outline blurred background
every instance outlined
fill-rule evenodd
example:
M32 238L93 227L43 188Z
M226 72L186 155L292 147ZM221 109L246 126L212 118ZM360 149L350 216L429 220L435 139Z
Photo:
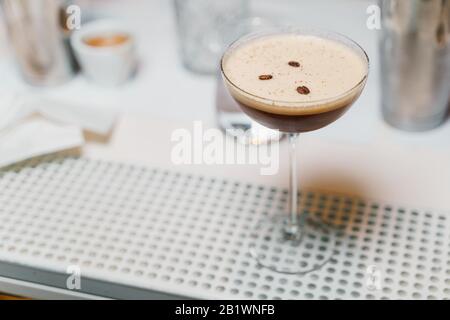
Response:
M5 14L1 16L0 58L1 90L30 90L66 100L94 103L119 108L120 112L153 115L169 119L198 119L213 123L217 121L215 102L218 58L224 47L237 37L249 31L255 31L276 25L290 25L309 28L320 27L344 33L362 45L370 55L372 64L369 88L359 102L366 107L351 112L355 118L364 117L373 118L377 116L378 92L374 89L378 86L377 30L370 30L365 26L369 15L365 12L372 2L363 0L276 1L272 0L258 1L236 0L224 2L220 1L116 0L80 0L66 3L79 5L82 24L104 19L119 21L131 32L135 40L138 65L136 73L118 86L104 86L79 73L56 86L30 86L21 75L12 45L6 31ZM369 132L371 121L363 123L350 119L329 132L327 136L346 139L350 138L341 128L360 124L356 129L362 131L359 138L366 141L373 132ZM47 37L41 33L40 38Z
M323 28L343 33L358 42L367 52L371 61L370 79L367 88L357 104L365 107L351 109L349 116L317 133L326 138L367 143L377 134L376 124L382 116L380 94L380 51L378 45L381 31L380 6L383 2L363 0L325 0L309 1L275 0L254 1L249 0L215 1L190 0L186 1L150 0L77 0L71 1L41 0L35 2L34 8L27 8L26 1L20 1L13 7L14 1L4 1L0 27L0 68L1 80L0 89L20 91L27 90L75 102L101 104L128 113L154 115L169 119L198 119L227 126L229 121L220 118L221 114L216 112L216 93L218 70L218 60L225 47L239 36L250 32L281 25L314 28ZM26 53L19 54L13 47L24 49L31 40L21 38L20 31L41 42L43 56L55 45L49 33L45 34L45 19L52 19L55 4L62 10L74 5L79 7L81 28L75 26L74 30L65 30L64 40L68 43L75 33L102 27L91 22L102 21L113 24L102 28L112 31L115 27L131 35L136 51L129 51L129 56L112 63L123 68L111 76L113 66L98 67L107 60L114 59L113 55L98 62L72 41L71 49L82 68L82 72L66 71L68 77L53 81L52 85L41 86L46 80L32 81L32 76L20 73L20 60L29 60ZM441 32L441 41L448 42L448 2L435 1L430 7L427 1L412 1L413 5L409 7L398 1L384 1L385 16L390 19L384 23L398 34L386 31L384 37L390 44L383 54L388 56L392 64L384 63L390 70L408 55L400 50L420 47L423 43L415 44L407 43L399 49L392 46L399 34L422 32L421 28L427 28L422 20L434 31ZM423 127L402 123L397 117L409 117L402 111L394 115L385 113L385 118L396 118L390 124L411 131L433 129L443 122L443 96L448 87L440 88L439 101L434 101L424 93L424 87L437 86L434 82L445 83L448 78L448 44L439 54L423 52L417 54L423 65L433 64L433 71L425 70L428 66L416 71L422 78L434 80L394 89L411 91L400 94L407 95L420 89L425 100L422 104L439 104L438 111L432 109L434 120ZM5 18L19 14L21 10L33 12L36 32L32 35L24 31L18 22L9 24L15 35L8 38ZM402 105L387 92L385 98L387 104ZM411 105L410 118L424 112ZM394 87L385 70L386 90ZM66 13L68 18L78 12L69 9ZM403 23L410 23L409 30L401 30ZM102 82L102 78L113 79L111 84ZM435 73L436 68L441 71L437 81ZM46 15L38 12L45 7ZM407 103L418 100L413 96ZM404 64L417 64L415 60ZM403 75L410 78L417 74ZM422 135L421 139L425 139L429 135ZM40 50L35 50L37 58ZM400 135L399 139L409 139Z

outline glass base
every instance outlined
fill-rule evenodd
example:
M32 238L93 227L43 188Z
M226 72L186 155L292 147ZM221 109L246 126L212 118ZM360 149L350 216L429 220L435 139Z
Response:
M219 125L228 135L233 137L240 143L244 145L260 145L267 144L281 140L283 136L281 132L269 129L252 120L247 116L241 112L229 112L219 111Z
M319 269L329 262L332 258L335 252L337 236L335 231L323 222L315 218L308 218L304 221L300 222L297 226L290 226L286 217L276 216L278 217L268 217L261 220L251 232L251 242L249 246L249 253L257 262L261 266L276 272L286 274L305 274Z

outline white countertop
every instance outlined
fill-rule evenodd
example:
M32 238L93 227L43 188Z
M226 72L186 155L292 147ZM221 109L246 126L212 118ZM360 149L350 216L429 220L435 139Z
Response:
M344 117L328 128L302 136L299 145L299 156L300 186L335 191L405 205L446 209L450 208L450 127L449 123L428 133L414 134L400 132L385 125L379 114L379 80L377 50L377 32L366 28L366 7L376 1L356 0L347 0L348 6L334 0L302 1L281 0L277 1L253 1L254 14L281 18L301 26L327 28L344 33L359 42L367 51L371 60L371 75L365 91L360 99ZM139 39L139 53L142 61L140 71L134 80L119 89L106 89L93 85L79 75L69 83L57 88L47 89L45 94L81 102L86 101L118 107L124 113L108 143L91 141L83 151L88 156L142 163L154 166L173 167L170 156L173 144L170 139L173 130L180 127L191 128L193 120L200 120L210 126L215 124L214 90L215 86L214 77L194 75L184 70L178 57L174 19L170 0L130 0L128 5L130 9L126 14ZM214 175L272 185L287 185L287 154L282 151L281 170L277 176L260 176L258 166L246 165L210 165L177 166L178 170ZM2 36L0 31L0 89L23 90L37 90L25 86L13 66L9 52L2 45ZM114 1L108 14L114 14Z

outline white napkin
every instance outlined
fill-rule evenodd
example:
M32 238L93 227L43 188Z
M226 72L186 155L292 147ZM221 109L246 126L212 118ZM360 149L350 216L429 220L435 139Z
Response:
M0 92L0 167L8 165L34 157L54 152L80 147L84 144L83 129L97 134L104 135L109 133L117 116L116 110L83 103L69 103L31 94L10 93Z

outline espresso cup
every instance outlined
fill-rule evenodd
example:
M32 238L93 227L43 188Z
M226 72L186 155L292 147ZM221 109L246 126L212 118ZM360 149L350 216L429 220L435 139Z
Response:
M71 44L84 75L96 83L106 86L116 86L122 84L128 80L135 71L137 59L136 58L135 41L130 31L121 23L111 20L101 20L83 24L80 30L74 32L71 38Z

